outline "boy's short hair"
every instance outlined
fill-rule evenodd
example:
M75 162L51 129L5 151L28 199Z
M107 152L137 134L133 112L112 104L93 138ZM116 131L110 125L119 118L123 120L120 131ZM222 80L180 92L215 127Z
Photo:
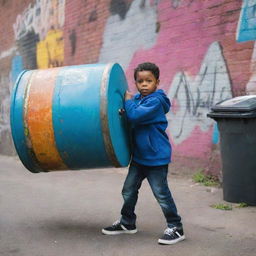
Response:
M144 62L146 63L142 63L137 66L134 70L134 78L136 82L137 74L138 72L143 71L151 71L154 76L155 76L156 80L160 79L159 78L160 72L159 68L156 64L149 62Z

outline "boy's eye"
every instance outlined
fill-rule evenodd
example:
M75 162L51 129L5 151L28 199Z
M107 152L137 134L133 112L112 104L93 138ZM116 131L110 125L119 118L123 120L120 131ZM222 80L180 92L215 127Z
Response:
M143 83L144 80L138 80L137 79L137 83ZM145 80L147 83L152 83L152 80Z

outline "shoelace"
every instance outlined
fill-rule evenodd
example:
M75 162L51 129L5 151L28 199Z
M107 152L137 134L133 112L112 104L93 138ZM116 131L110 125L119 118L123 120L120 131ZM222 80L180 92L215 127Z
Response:
M123 225L121 224L120 220L115 221L112 225L113 228L114 226L114 228L120 225L123 230L127 230L127 228Z
M118 226L120 223L120 221L119 220L115 221L112 225L113 226Z
M175 227L173 228L167 228L164 232L164 234L168 235L172 237L175 237L175 233L178 237L182 236L178 233L180 232L177 232L177 228Z

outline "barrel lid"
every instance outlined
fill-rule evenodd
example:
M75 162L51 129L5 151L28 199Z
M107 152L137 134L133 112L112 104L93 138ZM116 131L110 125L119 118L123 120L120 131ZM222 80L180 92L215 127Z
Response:
M250 112L256 110L256 95L249 95L245 96L241 96L237 97L222 101L218 103L214 106L212 107L212 111L215 112Z
M115 167L124 167L128 165L130 160L131 155L130 146L130 136L129 129L125 113L123 112L124 106L124 96L126 91L128 87L125 75L123 70L121 66L117 63L109 63L105 69L102 80L101 97L102 128L105 145L109 158Z

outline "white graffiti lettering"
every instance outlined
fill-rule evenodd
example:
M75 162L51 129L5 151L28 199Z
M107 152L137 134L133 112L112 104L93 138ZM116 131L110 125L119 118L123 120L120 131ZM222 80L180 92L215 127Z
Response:
M104 38L103 45L100 52L99 62L103 62L114 61L120 63L124 69L126 69L132 58L135 52L139 49L149 49L155 44L157 35L156 30L157 14L155 6L151 6L149 0L145 1L143 5L141 5L141 0L134 0L130 7L130 8L126 15L125 19L122 20L117 14L109 17L104 31ZM129 30L129 33L125 32Z
M172 110L168 116L170 123L170 133L175 144L178 144L188 138L196 126L200 127L202 131L206 131L213 125L213 119L207 118L206 114L210 111L211 106L220 101L232 97L230 80L220 46L218 42L214 42L210 46L201 65L200 71L195 78L193 78L183 72L177 73L172 82L168 95L172 102L173 106Z
M38 34L40 39L45 38L48 30L52 28L60 28L64 25L65 11L65 0L36 0L34 5L30 4L24 11L23 13L17 16L16 21L13 25L14 32L16 41L24 36L30 31L34 30L35 33Z

